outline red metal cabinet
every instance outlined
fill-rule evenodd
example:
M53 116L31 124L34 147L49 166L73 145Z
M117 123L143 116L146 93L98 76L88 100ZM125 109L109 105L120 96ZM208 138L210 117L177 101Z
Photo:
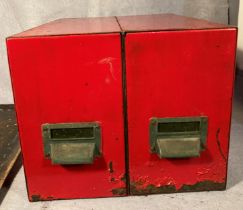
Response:
M235 28L200 20L173 15L152 15L150 16L137 16L81 19L64 19L55 21L16 35L7 39L9 61L25 172L29 198L32 201L43 200L119 196L131 194L142 194L225 189L226 180L228 152L236 41L237 32Z
M142 194L172 192L210 190L220 190L225 189L227 169L232 98L234 74L236 39L237 29L193 19L170 15L159 16L125 17L118 18L124 31L128 31L125 40L126 78L127 92L127 103L129 156L130 194ZM201 151L199 157L175 158L162 158L151 152L151 120L159 118L162 122L166 120L184 119L206 117L208 126L204 136L206 141L205 148ZM159 128L159 123L155 124L155 130ZM167 145L173 147L177 144L175 140L172 145ZM191 145L185 144L184 150Z
M31 201L42 200L99 197L126 195L125 184L123 180L125 173L123 114L122 80L120 30L115 18L95 18L93 19L64 19L53 22L9 38L7 43L12 80L23 158L29 198ZM52 164L50 159L45 159L41 126L47 123L79 123L82 122L98 122L101 130L101 156L96 158L93 164L68 165Z

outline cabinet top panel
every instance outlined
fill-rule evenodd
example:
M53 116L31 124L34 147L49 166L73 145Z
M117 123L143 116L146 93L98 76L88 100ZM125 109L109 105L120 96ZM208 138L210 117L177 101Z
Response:
M197 29L195 30L206 29L229 28L233 28L232 27L227 25L209 22L209 21L199 19L191 18L183 16L171 14L158 14L156 15L150 15L128 16L123 16L117 17L118 20L123 31L153 31L174 30L190 30Z
M53 21L39 26L23 32L12 36L10 37L22 37L43 36L47 36L68 35L82 34L101 33L105 33L120 32L120 28L118 23L115 17L97 17L95 18L68 18L55 20Z
M209 22L209 21L182 16L171 14L159 14L155 15L144 15L130 16L108 17L77 18L67 18L55 20L12 36L10 37L24 37L47 36L69 35L82 34L112 33L117 33L122 31L127 32L152 31L175 30L211 29L232 28L232 26Z

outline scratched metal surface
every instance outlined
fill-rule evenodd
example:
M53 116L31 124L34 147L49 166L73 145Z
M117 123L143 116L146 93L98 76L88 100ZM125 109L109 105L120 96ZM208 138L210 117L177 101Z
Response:
M17 158L20 153L20 149L17 134L17 127L14 109L12 105L0 105L0 188L1 188L7 176L15 162Z

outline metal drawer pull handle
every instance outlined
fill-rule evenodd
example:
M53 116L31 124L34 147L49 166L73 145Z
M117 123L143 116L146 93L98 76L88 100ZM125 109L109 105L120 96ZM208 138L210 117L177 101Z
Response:
M51 159L53 164L92 164L95 157L100 156L101 152L100 150L101 140L100 127L98 123L94 122L95 123L70 123L48 124L42 124L42 131L45 157Z
M150 149L152 153L157 153L160 158L178 158L199 157L201 151L205 149L206 145L207 129L208 121L207 117L181 117L179 118L152 118L150 121Z

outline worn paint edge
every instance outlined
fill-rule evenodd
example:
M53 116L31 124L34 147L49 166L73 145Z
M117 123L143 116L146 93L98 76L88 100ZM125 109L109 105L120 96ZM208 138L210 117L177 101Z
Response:
M51 196L43 197L39 194L34 194L28 197L30 202L34 202L47 201L64 200L68 200L85 199L91 199L106 198L123 197L127 195L125 194L113 194L112 196L112 194L108 196L104 196L90 197L75 197L69 198L59 197L55 197ZM126 187L125 189L124 187L125 191L123 192L126 192Z
M156 187L156 186L152 184L148 185L144 188L143 189L137 188L138 184L134 183L131 183L131 195L141 195L158 194L171 193L188 192L207 191L218 191L225 190L226 188L226 182L214 182L210 180L207 180L199 182L196 183L191 185L187 184L183 184L181 188L177 189L176 189L175 185L165 185L160 187Z

